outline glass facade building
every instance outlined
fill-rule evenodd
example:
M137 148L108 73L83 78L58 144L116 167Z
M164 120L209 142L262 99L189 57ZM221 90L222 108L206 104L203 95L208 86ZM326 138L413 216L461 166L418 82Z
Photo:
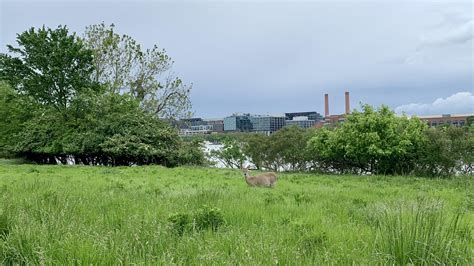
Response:
M248 132L252 131L252 125L250 115L246 114L247 115L235 115L228 117L224 118L224 131L233 131L244 132Z
M251 120L253 127L252 131L258 133L263 133L269 135L275 132L285 126L285 117L283 116L253 116L252 115Z
M291 126L295 125L300 127L303 128L310 128L315 126L316 122L315 120L286 120L286 126Z

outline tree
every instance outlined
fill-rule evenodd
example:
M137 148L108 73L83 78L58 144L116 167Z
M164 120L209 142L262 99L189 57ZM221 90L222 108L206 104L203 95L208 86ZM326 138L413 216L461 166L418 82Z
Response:
M236 139L232 138L227 138L223 140L223 147L219 150L211 150L210 155L216 158L223 163L226 167L231 168L241 168L246 158L242 151L242 142Z
M308 170L310 158L307 151L306 146L312 134L310 134L310 129L304 129L297 126L291 126L289 127L285 127L279 130L270 136L271 149L281 163L277 167L275 170L283 166L288 166L293 171L303 171Z
M67 26L60 26L55 30L43 27L38 29L33 28L18 35L17 36L18 49L11 45L7 45L8 51L13 55L5 54L0 54L0 80L6 80L19 94L29 96L35 101L40 104L53 107L60 112L64 112L74 96L82 91L97 87L90 79L93 69L91 51L85 48L81 40L74 34L69 34Z
M173 62L166 52L156 45L151 49L142 50L141 46L134 39L127 35L121 36L114 32L114 25L107 27L104 23L97 25L92 25L86 28L85 37L85 44L93 51L94 67L92 78L96 81L105 84L110 93L128 93L138 100L144 109L162 118L169 118L188 117L191 105L189 97L191 85L185 85L182 80L174 76L171 70Z
M427 142L423 149L423 156L422 156L417 169L419 174L431 176L450 176L459 173L472 175L474 167L474 127L459 128L451 126L446 127L430 128L426 131Z
M339 127L331 131L326 130L314 137L309 143L309 148L326 162L330 162L331 166L341 172L348 172L382 174L406 174L412 172L415 168L417 163L422 155L422 151L425 143L425 137L424 132L427 126L417 118L398 117L384 105L377 110L368 105L364 105L361 112L356 111L347 117L346 121Z
M255 133L256 134L249 134L244 138L243 152L255 166L259 170L269 165L269 138L267 135Z
M5 82L0 81L0 156L10 156L14 145L15 145L15 140L11 137L22 130L22 124L35 115L35 105L29 101L27 97L23 97L17 94L13 88Z

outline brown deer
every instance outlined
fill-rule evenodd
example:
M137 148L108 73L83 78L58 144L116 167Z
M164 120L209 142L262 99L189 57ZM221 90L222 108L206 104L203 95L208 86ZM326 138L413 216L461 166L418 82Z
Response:
M248 167L242 167L242 169L246 183L250 186L254 186L265 187L273 188L275 186L277 179L277 175L273 172L269 172L265 173L255 176L250 176L250 173Z

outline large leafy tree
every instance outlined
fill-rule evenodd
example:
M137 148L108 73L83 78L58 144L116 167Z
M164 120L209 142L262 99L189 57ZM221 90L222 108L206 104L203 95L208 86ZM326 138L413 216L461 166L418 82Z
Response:
M80 39L74 34L70 34L66 26L60 26L54 29L42 27L38 29L32 28L16 36L18 47L7 45L9 54L0 54L0 79L8 82L20 95L24 95L44 106L50 106L61 112L67 108L74 96L81 92L95 87L90 78L93 70L92 59L92 52L85 47Z
M103 23L96 25L92 25L86 28L84 39L86 44L93 52L94 63L93 79L106 85L110 93L128 93L138 100L144 109L159 117L168 118L188 117L191 106L189 95L192 85L185 85L180 78L174 76L171 70L173 63L172 59L167 55L165 50L160 49L157 45L150 49L143 49L138 42L128 35L119 35L114 30L114 25L107 26Z
M368 105L364 105L361 112L356 111L348 116L347 120L339 127L333 130L321 130L309 143L309 147L321 161L342 172L366 172L380 174L405 174L413 171L422 154L426 139L425 135L426 125L417 118L398 117L384 105L377 110Z

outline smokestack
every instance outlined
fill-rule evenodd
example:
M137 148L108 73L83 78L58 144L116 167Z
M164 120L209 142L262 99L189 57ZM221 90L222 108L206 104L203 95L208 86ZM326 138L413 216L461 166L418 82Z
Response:
M323 95L325 96L325 117L328 117L329 115L329 105L328 98L328 94Z
M349 93L347 90L345 93L345 114L349 114L350 112L350 104Z

